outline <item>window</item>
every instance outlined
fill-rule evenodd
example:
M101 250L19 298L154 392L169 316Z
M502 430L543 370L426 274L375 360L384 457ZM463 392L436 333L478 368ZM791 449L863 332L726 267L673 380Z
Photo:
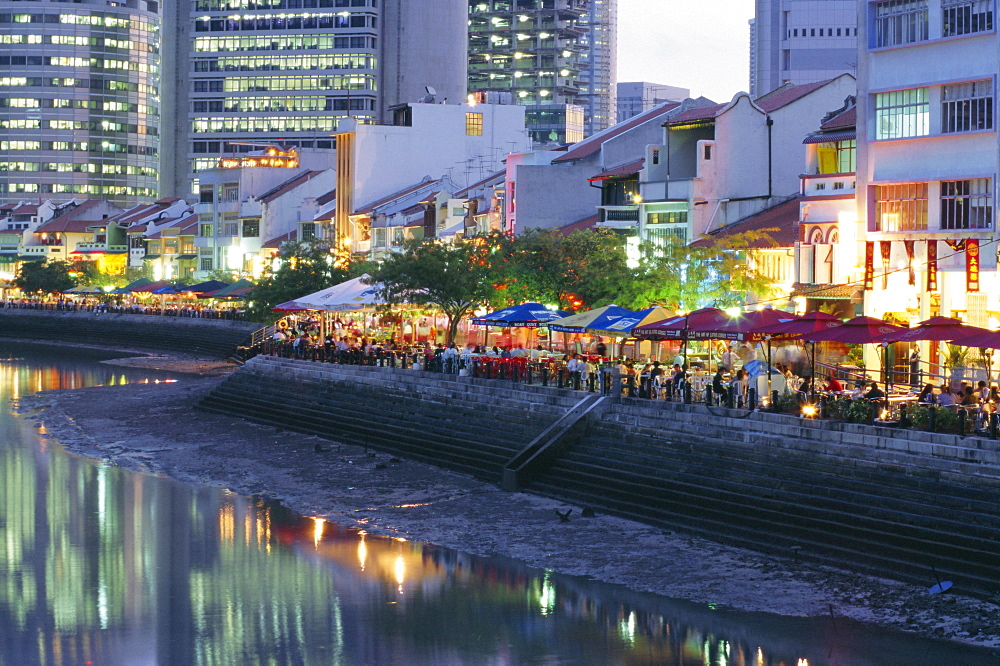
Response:
M260 221L256 219L243 220L243 230L242 237L247 238L256 238L260 236Z
M943 0L942 4L943 22L943 37L954 36L993 30L993 8L994 0Z
M876 186L876 209L875 230L888 232L926 230L928 206L927 195L927 183L906 183Z
M929 134L929 105L927 88L915 88L876 94L875 104L876 126L876 140L925 136Z
M989 129L993 128L993 84L991 79L942 86L942 133L963 132Z
M225 183L222 188L220 200L222 202L234 202L238 201L239 187L238 183Z
M199 231L201 237L210 237L214 236L214 229L212 224L199 224L200 233Z
M940 228L949 230L986 229L992 228L992 184L989 178L967 180L941 182L941 215Z
M213 258L202 257L200 260L200 271L213 271Z
M686 224L688 220L687 210L682 211L652 212L647 214L646 222L650 225L661 224Z
M710 145L705 145L704 148L704 160L711 160L712 158L712 146Z
M300 229L299 240L304 242L316 239L316 224L313 222L309 222L300 224Z
M856 170L856 140L836 141L836 150L838 169L838 173L854 173Z
M903 45L928 40L928 8L926 0L887 0L872 4L873 19L870 48L879 48Z
M202 186L199 191L199 202L209 204L214 203L214 186Z
M466 114L466 135L473 136L483 136L483 113L476 113L470 112Z

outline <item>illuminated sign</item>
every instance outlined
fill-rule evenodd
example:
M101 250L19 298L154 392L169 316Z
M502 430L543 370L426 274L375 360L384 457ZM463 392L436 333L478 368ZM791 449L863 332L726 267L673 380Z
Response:
M259 155L244 155L236 157L223 157L219 159L218 168L230 169L256 167L289 168L299 168L299 160L297 152L293 149L286 151L282 151L275 148L270 148Z

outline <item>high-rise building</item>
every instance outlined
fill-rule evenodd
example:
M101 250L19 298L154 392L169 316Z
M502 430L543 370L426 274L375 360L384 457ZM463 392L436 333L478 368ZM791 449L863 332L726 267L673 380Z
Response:
M68 200L75 198L103 199L123 206L157 199L160 97L159 93L160 3L154 0L51 2L26 3L0 0L0 200L39 198Z
M388 108L403 102L463 102L466 95L467 6L464 0L436 0L433 13L421 3L392 0L179 0L171 17L177 65L165 79L171 106L168 124L175 129L177 152L166 168L164 192L182 196L190 194L193 171L214 167L220 155L254 148L247 143L273 140L294 148L333 148L332 134L345 117L371 123L385 119Z
M589 135L614 124L614 90L616 71L617 25L617 0L469 0L469 92L492 92L511 93L519 105L570 105L584 107L584 132Z
M647 82L619 82L617 86L617 122L620 123L656 106L668 102L680 102L690 96L690 90L685 88Z
M750 92L753 97L761 96L786 83L797 85L827 80L845 72L855 74L857 69L857 0L756 0L756 15L750 25L751 47Z

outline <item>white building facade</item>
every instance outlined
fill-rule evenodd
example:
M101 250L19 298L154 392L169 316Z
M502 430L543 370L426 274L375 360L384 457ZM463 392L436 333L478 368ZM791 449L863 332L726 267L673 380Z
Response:
M1000 319L1000 281L997 276L996 187L1000 150L996 127L996 90L1000 59L995 0L895 0L891 2L860 2L860 34L857 197L859 251L862 255L859 279L865 284L865 314L914 322L936 315L959 316L972 325L995 327Z

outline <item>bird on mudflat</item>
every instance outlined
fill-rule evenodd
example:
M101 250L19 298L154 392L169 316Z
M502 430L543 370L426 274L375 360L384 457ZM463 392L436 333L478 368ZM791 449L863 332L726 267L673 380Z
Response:
M559 518L561 522L570 522L569 518L573 510L571 507L564 512L561 512L557 509L555 509L555 513Z

